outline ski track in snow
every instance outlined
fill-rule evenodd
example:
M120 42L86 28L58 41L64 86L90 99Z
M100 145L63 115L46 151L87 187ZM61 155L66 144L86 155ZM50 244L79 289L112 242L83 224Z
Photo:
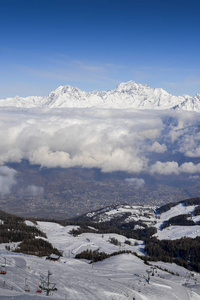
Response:
M74 237L68 232L75 227L71 226L64 227L54 223L46 222L38 222L39 226L47 235L48 239L54 246L63 251L63 256L59 262L52 262L45 259L33 256L14 254L6 252L3 244L0 245L0 263L3 264L5 256L7 263L7 275L0 275L0 300L43 300L47 298L44 292L41 294L36 294L36 286L38 287L40 283L40 275L46 277L49 270L52 274L50 277L50 282L55 282L58 290L49 296L48 299L89 300L132 300L134 296L136 300L200 300L200 274L196 274L197 284L191 279L186 287L182 285L186 283L186 274L187 270L174 264L168 264L161 262L155 262L154 264L167 269L175 273L178 272L180 276L176 276L158 269L156 276L150 276L150 283L147 282L147 271L151 267L144 264L142 260L131 254L125 254L111 257L101 262L91 264L84 260L78 260L74 258L74 252L78 252L86 248L97 247L102 251L109 253L119 250L119 246L115 246L109 242L109 237L114 237L122 242L122 249L135 251L141 254L142 243L137 246L123 245L125 237L110 233L104 235L89 233L83 234L78 237ZM30 289L29 293L24 292L25 284L25 280ZM175 207L172 214L171 210L167 216L175 214L176 208Z

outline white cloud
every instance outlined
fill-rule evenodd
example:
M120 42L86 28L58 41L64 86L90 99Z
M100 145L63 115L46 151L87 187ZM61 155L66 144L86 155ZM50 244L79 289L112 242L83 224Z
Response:
M101 168L105 172L120 170L131 172L139 172L143 170L147 164L147 158L138 150L138 146L145 142L145 138L140 136L139 116L134 112L129 116L130 112L124 112L104 110L78 110L52 110L40 112L36 111L31 111L6 112L7 121L2 117L0 136L2 142L0 146L0 161L2 164L7 162L18 161L24 158L29 160L33 164L37 164L48 167L70 167L74 166L93 167ZM149 128L152 122L150 117L145 126ZM137 123L137 131L132 129ZM142 122L142 130L145 128Z
M26 194L33 197L37 197L42 196L44 192L44 188L39 186L33 185L28 185L24 191L24 194Z
M16 183L16 181L15 177L17 173L14 169L9 168L6 166L0 166L0 194L4 196L5 195L10 193L12 188Z
M200 163L196 164L195 164L191 162L187 163L185 163L180 166L180 172L192 174L196 173L200 173Z
M146 111L99 109L92 108L88 109L22 109L2 108L0 112L0 164L2 165L8 162L19 162L23 159L27 159L33 164L38 164L45 167L60 167L65 168L77 166L90 168L95 167L100 168L103 172L124 171L134 174L142 172L158 173L165 175L185 173L192 174L199 172L199 166L192 163L182 164L180 167L176 161L170 161L170 153L175 154L188 155L189 151L197 154L200 147L200 137L195 131L199 128L196 124L199 119L199 114L185 112L163 111ZM162 162L157 161L157 152L162 159ZM178 138L171 138L177 134ZM167 162L166 159L166 149L167 151Z
M179 173L179 168L178 163L174 161L170 162L161 162L157 161L154 165L151 166L150 171L151 174L157 173L163 175L168 175L173 174L178 175Z
M160 137L161 132L162 131L158 128L154 129L147 129L140 132L140 135L146 139L155 139L159 137Z
M140 178L127 178L126 177L125 182L127 182L128 185L131 185L135 187L141 188L143 187L145 183L144 179Z
M190 174L189 179L194 180L198 180L200 177L199 175L191 175Z
M159 153L163 153L168 150L167 149L167 148L165 144L162 144L162 145L156 141L157 142L154 142L152 146L151 146L149 150L153 152Z
M170 175L172 174L177 175L181 173L186 173L191 174L200 173L200 163L196 164L195 164L191 162L183 163L183 164L179 166L177 162L174 161L162 162L157 161L155 164L150 167L150 173L152 174L157 173L163 175Z
M195 149L189 150L185 152L185 155L188 157L192 157L190 158L195 157L200 157L200 147L198 147Z
M30 185L29 185L24 188L20 188L18 191L18 195L23 198L24 197L39 197L43 196L44 192L44 188L43 187L32 184Z

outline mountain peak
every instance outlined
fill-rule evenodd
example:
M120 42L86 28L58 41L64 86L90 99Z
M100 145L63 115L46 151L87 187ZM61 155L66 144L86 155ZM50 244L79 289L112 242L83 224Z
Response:
M152 88L146 84L139 84L132 81L120 83L116 88L116 89L105 92L92 91L88 93L70 85L60 86L45 97L31 97L23 98L18 96L14 98L1 99L0 106L28 107L38 107L61 108L81 108L92 107L103 108L126 109L132 108L133 109L177 109L195 111L200 112L200 94L198 94L193 98L189 96L173 96L161 88Z
M123 82L118 85L116 89L116 90L120 92L123 91L138 90L140 88L145 88L149 87L148 85L138 84L133 81L129 81L127 82Z

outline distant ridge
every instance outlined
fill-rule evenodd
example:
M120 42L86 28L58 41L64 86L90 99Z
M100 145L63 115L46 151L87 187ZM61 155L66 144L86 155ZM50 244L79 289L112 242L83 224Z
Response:
M200 112L200 94L197 94L194 98L188 95L176 96L171 95L161 88L152 88L146 84L138 84L133 81L130 81L125 83L121 83L113 90L100 92L96 91L90 92L86 92L74 87L68 85L59 87L44 97L35 96L25 97L25 98L17 96L13 98L0 99L0 106L8 106L24 108L44 107L47 108L87 108L91 107L104 108L125 109L129 108L136 109L160 109L158 110L171 109L193 111Z

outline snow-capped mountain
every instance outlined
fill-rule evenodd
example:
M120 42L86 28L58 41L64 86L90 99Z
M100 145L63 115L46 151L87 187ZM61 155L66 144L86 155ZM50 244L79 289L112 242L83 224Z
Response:
M37 96L21 97L17 96L13 98L0 99L0 106L20 107L23 108L31 108L35 107L40 106L42 101L43 97Z
M48 95L44 97L30 97L22 98L18 96L14 98L0 99L0 106L5 106L24 107L28 108L35 107L64 108L85 108L90 107L107 108L124 109L128 108L139 109L178 109L200 112L200 94L193 97L187 95L179 96L173 96L161 88L152 88L148 85L138 84L133 81L119 84L116 89L105 92L106 91L100 92L96 91L90 92L86 92L74 87L68 85L59 87Z

